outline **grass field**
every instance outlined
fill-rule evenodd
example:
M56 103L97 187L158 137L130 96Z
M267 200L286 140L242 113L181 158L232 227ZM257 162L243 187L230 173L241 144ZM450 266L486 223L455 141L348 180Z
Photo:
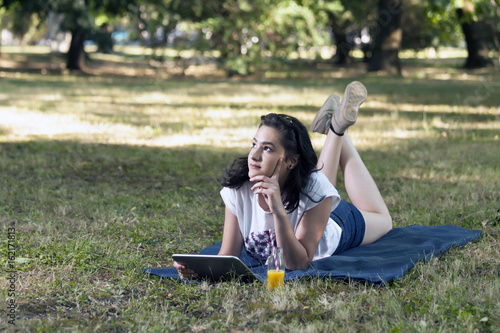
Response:
M3 271L15 270L14 287L7 272L0 274L0 330L45 332L60 331L160 332L164 331L403 332L500 332L500 230L500 73L491 69L466 72L457 66L463 59L429 60L405 60L405 77L392 77L365 73L361 65L342 69L327 65L287 67L256 77L227 79L218 75L197 76L194 67L181 76L142 67L142 75L126 76L135 62L121 55L112 59L115 72L97 76L55 72L63 60L41 54L2 53L3 64L33 64L31 71L0 68L0 263ZM148 278L140 268L170 266L172 252L194 252L221 240L224 208L217 179L233 158L246 154L261 114L278 111L298 117L308 126L326 97L333 92L342 95L345 85L356 78L366 84L369 96L350 135L382 192L393 217L394 226L451 224L484 231L480 240L415 266L403 279L382 287L359 283L315 279L296 281L271 294L260 284L219 283L194 285ZM53 71L40 71L36 59L45 64L50 60ZM323 143L320 135L311 135L318 153ZM9 245L15 247L15 259L9 255ZM9 309L11 300L15 300L15 311ZM104 63L93 61L90 66L100 66ZM16 321L7 316L15 312Z

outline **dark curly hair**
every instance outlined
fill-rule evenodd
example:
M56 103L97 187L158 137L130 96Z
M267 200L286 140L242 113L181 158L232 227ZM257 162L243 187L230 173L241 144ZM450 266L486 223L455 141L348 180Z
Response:
M270 113L261 117L261 123L258 127L267 126L276 130L280 133L281 143L285 149L285 160L297 155L299 156L298 162L295 168L292 169L281 191L284 205L286 210L290 212L294 211L299 205L300 194L307 184L308 178L312 172L317 171L316 167L318 159L311 142L307 129L297 118L283 114ZM247 156L236 158L230 167L225 170L225 175L218 182L223 186L233 188L240 188L247 181L249 181Z

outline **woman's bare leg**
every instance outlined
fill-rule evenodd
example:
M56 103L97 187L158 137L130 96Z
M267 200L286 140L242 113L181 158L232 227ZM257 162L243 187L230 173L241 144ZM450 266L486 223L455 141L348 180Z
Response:
M366 87L360 82L354 81L347 85L342 100L336 95L330 95L320 109L314 120L310 127L311 131L326 134L327 138L319 158L317 166L328 178L333 185L336 186L338 170L340 162L343 140L343 134L349 126L353 125L356 121L359 107L367 99L367 92Z
M318 161L318 166L335 187L339 166L343 171L345 187L350 200L353 205L360 210L365 220L366 228L364 238L361 245L369 244L377 240L392 229L392 219L385 203L376 184L357 151L347 133L343 136L339 136L330 131L327 137Z
M340 164L344 177L344 184L349 197L352 204L360 210L365 220L366 226L365 234L362 245L371 243L377 240L392 229L392 218L376 184L357 151L347 133L343 137Z
M327 135L327 138L324 145L319 157L318 160L317 168L321 170L322 173L326 175L330 182L335 186L336 186L342 148L343 140L343 136L339 136L335 134L330 130Z
M319 158L317 168L323 172L334 186L336 186L339 166L342 170L344 177L345 188L352 204L359 209L365 220L366 229L362 245L372 243L387 233L392 227L392 219L378 188L349 137L345 132L347 128L355 123L359 107L367 97L367 91L362 83L355 81L347 85L342 101L339 106L337 98L329 97L314 120L311 129L316 132L325 133L327 137Z

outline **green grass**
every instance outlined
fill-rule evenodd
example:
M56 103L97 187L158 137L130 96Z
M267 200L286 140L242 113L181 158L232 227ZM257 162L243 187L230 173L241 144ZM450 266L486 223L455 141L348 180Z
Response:
M65 74L55 75L0 69L0 264L7 269L9 228L15 228L17 282L15 299L18 304L16 326L9 324L6 313L0 312L0 329L11 331L261 331L500 332L499 231L500 146L499 73L492 71L467 72L437 63L410 61L404 78L367 75L357 66L346 69L332 67L281 69L256 78L239 79L162 75L133 77L116 75L94 76ZM419 263L401 280L382 288L358 283L314 279L295 281L270 294L261 284L230 283L191 285L145 277L140 268L170 266L172 252L195 252L221 239L224 210L217 179L233 158L246 154L261 114L272 112L289 112L309 125L325 98L332 93L342 94L346 84L355 78L365 83L370 94L350 134L382 192L397 227L415 224L430 225L452 224L485 231L478 241L450 251L427 262ZM6 275L0 275L0 298L7 301L9 284ZM319 153L323 138L315 133L312 138ZM7 302L0 302L3 312Z

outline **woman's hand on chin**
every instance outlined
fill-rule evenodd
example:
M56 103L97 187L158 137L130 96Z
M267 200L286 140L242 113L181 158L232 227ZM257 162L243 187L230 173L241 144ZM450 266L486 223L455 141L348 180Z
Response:
M254 193L258 195L258 199L259 205L263 210L275 214L284 210L284 207L282 202L279 181L279 175L283 159L284 158L280 158L277 163L276 167L271 177L268 177L264 175L259 175L251 178L250 181L255 182L251 189Z

